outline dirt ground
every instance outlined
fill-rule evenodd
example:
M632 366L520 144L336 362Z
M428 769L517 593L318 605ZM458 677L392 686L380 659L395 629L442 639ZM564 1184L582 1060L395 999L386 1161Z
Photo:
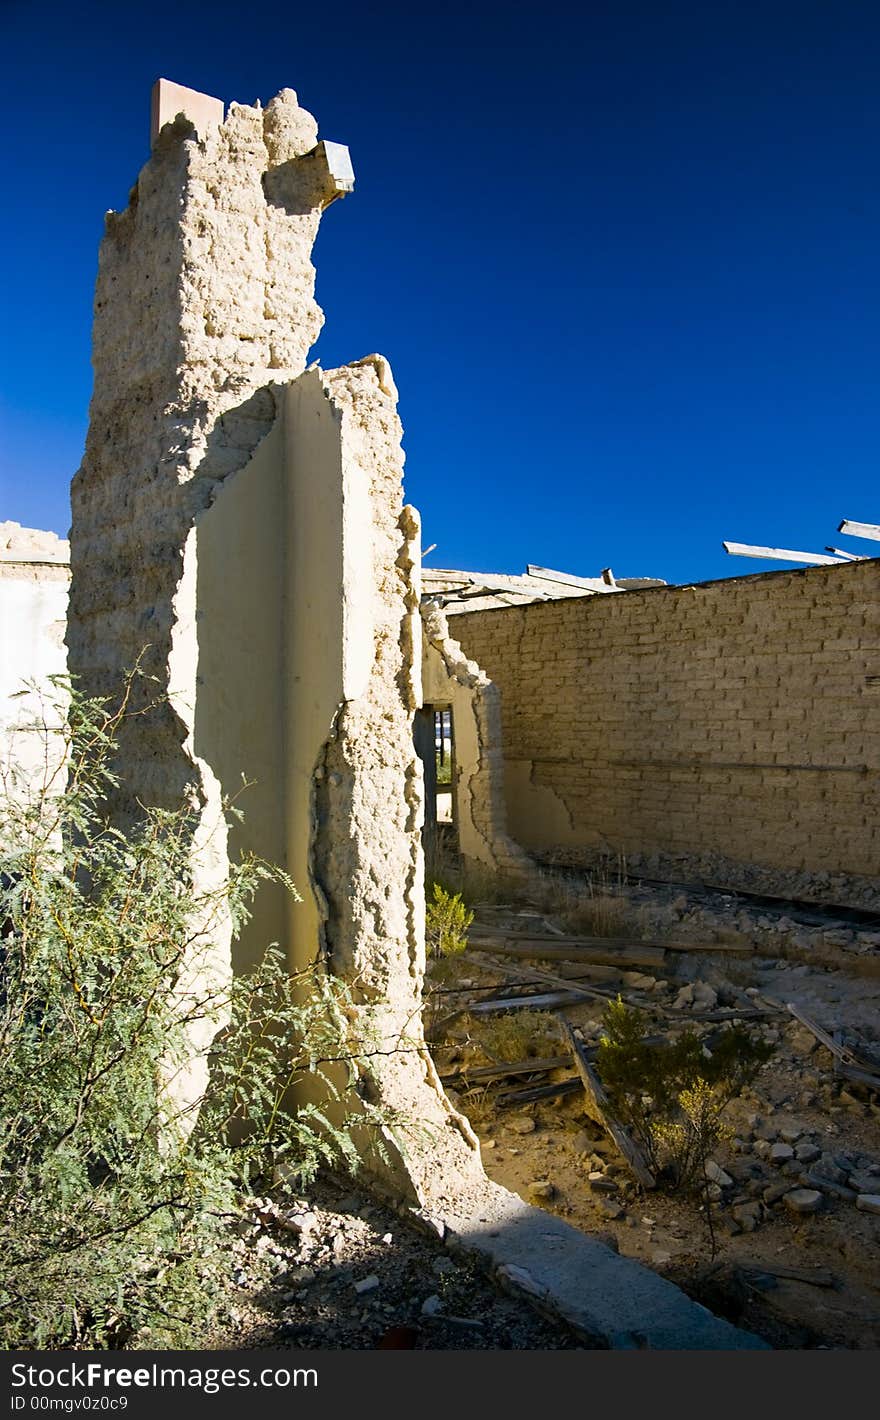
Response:
M529 1350L590 1349L585 1341L557 1319L544 1318L523 1296L506 1294L471 1261L448 1253L439 1238L420 1230L347 1182L325 1177L310 1188L306 1197L281 1204L265 1199L253 1204L250 1223L234 1246L234 1265L230 1281L233 1314L222 1329L203 1339L204 1349L288 1349L298 1351L396 1349L433 1350Z
M699 1022L705 1007L752 1009L775 1003L776 1015L743 1022L775 1046L748 1093L727 1107L730 1138L714 1154L720 1173L712 1191L715 1252L700 1198L662 1190L640 1191L609 1137L585 1113L582 1091L518 1106L498 1103L502 1092L574 1076L568 1066L541 1076L469 1083L466 1067L518 1056L565 1054L547 1035L549 1015L520 1009L513 1013L526 1048L498 1053L498 1030L486 1018L465 1014L444 1024L433 1053L447 1086L480 1137L485 1170L496 1181L660 1272L716 1312L782 1348L874 1349L880 1344L880 1216L865 1209L880 1191L880 1106L876 1092L835 1076L833 1055L784 1008L791 1002L830 1034L839 1031L880 1067L880 938L864 923L798 922L779 909L771 915L737 900L619 886L615 902L596 901L593 885L580 900L576 881L558 902L552 894L478 906L473 931L589 931L591 917L609 935L691 942L693 950L666 953L663 968L640 968L612 979L600 970L601 990L621 993L643 1004L651 1029L673 1034L679 1021L707 1035L718 1026ZM511 986L501 959L470 950L434 971L448 1001L462 1008L491 994L485 988ZM597 999L564 1008L564 1017L595 1044L601 1035L604 1001ZM585 968L518 960L514 967L526 976L530 965L564 976ZM814 1212L794 1213L791 1193L811 1189ZM738 950L700 953L698 943L720 943ZM803 1279L778 1275L785 1269L801 1271ZM529 1016L535 1021L535 1039L528 1041Z

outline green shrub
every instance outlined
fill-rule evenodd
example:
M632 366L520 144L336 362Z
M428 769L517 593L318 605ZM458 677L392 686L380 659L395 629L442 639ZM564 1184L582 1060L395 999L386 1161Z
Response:
M686 1029L674 1040L658 1043L646 1039L645 1019L642 1012L628 1006L619 997L607 1005L595 1065L607 1093L612 1113L640 1146L652 1170L674 1186L705 1186L705 1164L724 1134L722 1114L729 1102L743 1092L774 1052L772 1047L740 1025L721 1029L710 1053L692 1029Z
M432 890L432 901L428 902L426 909L426 943L429 953L436 957L450 957L462 953L467 945L467 933L475 914L464 905L461 893L452 894L443 888L438 882L434 882Z
M216 928L227 919L240 931L258 884L270 878L296 890L281 871L251 857L234 866L225 885L211 892L197 887L191 869L192 812L145 809L138 824L122 833L106 819L105 797L118 781L112 767L114 743L128 706L74 696L63 722L64 765L27 800L20 791L0 796L0 1226L0 1347L185 1347L196 1344L223 1301L233 1227L249 1194L271 1186L281 1164L290 1189L309 1183L323 1163L358 1164L351 1132L387 1122L367 1102L345 1103L357 1053L365 1047L363 1010L354 1041L352 1000L346 986L314 967L291 976L279 948L271 946L252 974L232 981L216 970ZM193 1031L201 1027L212 1040L206 1084L189 1100L178 1087L193 1058ZM341 1102L333 1120L319 1105L295 1103L296 1082L315 1074L323 1080L323 1095Z

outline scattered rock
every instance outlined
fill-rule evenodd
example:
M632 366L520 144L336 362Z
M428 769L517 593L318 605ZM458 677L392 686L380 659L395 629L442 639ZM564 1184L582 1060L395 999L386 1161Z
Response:
M820 1189L823 1193L832 1195L848 1202L854 1202L858 1194L854 1190L832 1181L814 1171L808 1171L800 1175L800 1182L809 1189Z
M769 1157L771 1163L779 1166L794 1158L794 1150L788 1143L776 1143L770 1146Z
M717 993L708 983L701 981L696 981L693 987L693 996L694 1004L701 1010L713 1010L717 1006L718 998Z
M718 1185L722 1188L732 1186L733 1180L729 1174L724 1170L713 1160L708 1160L705 1166L705 1172L708 1179L713 1183Z
M588 1175L588 1179L592 1192L616 1193L618 1190L618 1185L616 1181L599 1172L592 1172Z
M818 1160L821 1156L821 1151L816 1145L805 1141L795 1146L795 1157L798 1162L805 1164L810 1164Z
M301 1287L307 1286L315 1280L317 1274L313 1268L306 1266L296 1266L289 1269L283 1280L287 1280L292 1286Z
M802 1126L795 1124L784 1124L780 1126L778 1133L781 1140L788 1144L793 1145L803 1136L804 1130Z
M753 1231L762 1215L762 1208L760 1202L753 1201L734 1206L731 1210L731 1215L744 1231L748 1232Z
M859 1210L876 1214L880 1214L880 1194L875 1193L873 1194L859 1194L856 1199L856 1206Z
M529 1116L524 1115L514 1117L509 1121L508 1128L513 1132L519 1135L526 1135L535 1132L537 1126L535 1120Z
M379 1288L380 1282L377 1275L373 1274L359 1281L354 1284L354 1291L359 1295L364 1295L374 1291Z
M315 1213L310 1211L298 1212L284 1212L279 1210L273 1217L273 1222L284 1230L303 1236L314 1232L318 1225L318 1219Z
M817 1212L822 1208L823 1197L821 1192L812 1188L800 1188L784 1193L783 1198L784 1205L791 1211L800 1215L812 1214Z
M530 1196L535 1199L544 1201L552 1199L556 1193L556 1189L552 1182L548 1180L536 1180L529 1183L527 1187Z
M861 1170L850 1172L847 1178L847 1185L861 1195L871 1195L880 1192L880 1176Z
M623 980L626 985L634 989L648 991L653 990L656 985L656 978L646 974L628 971L623 973Z
M442 1310L442 1302L438 1294L432 1294L423 1301L421 1308L421 1315L429 1317L433 1317L439 1314Z
M605 1216L613 1220L625 1217L625 1209L613 1199L600 1199L600 1207Z

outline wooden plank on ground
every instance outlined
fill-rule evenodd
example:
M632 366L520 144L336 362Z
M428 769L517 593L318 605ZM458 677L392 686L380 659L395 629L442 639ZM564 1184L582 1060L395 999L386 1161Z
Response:
M854 1083L860 1084L880 1094L880 1076L836 1061L833 1074Z
M755 951L755 945L751 943L702 943L698 944L688 943L665 943L666 950L676 952L692 952L697 954L718 952L739 955L753 955Z
M843 1046L834 1040L827 1032L792 1003L788 1002L786 1006L787 1011L805 1027L823 1045L838 1059L843 1063L849 1066L858 1066L855 1057Z
M581 999L581 994L568 990L531 995L523 995L475 1003L466 1008L468 1015L483 1015L512 1010L525 1009L549 1009L561 1006L578 1004Z
M646 1189L654 1189L655 1181L641 1151L623 1127L614 1120L609 1111L608 1101L603 1087L588 1059L583 1044L567 1021L562 1023L587 1100L587 1111L608 1133L627 1162L640 1185Z
M667 944L659 940L622 937L608 937L596 935L560 934L533 928L482 927L478 925L468 932L469 939L492 938L497 939L502 938L515 942L522 941L533 943L586 948L612 948L620 950L631 948L641 948L664 949Z
M745 1273L756 1272L788 1280L794 1280L823 1288L833 1288L836 1284L836 1279L830 1270L824 1267L800 1268L792 1267L777 1263L755 1261L738 1264Z
M665 959L662 947L638 946L606 946L601 944L585 945L554 939L531 938L525 939L512 938L498 934L477 936L469 933L468 950L496 952L518 958L534 958L539 960L580 962L610 965L660 967Z
M498 1095L496 1103L500 1106L509 1106L517 1104L524 1104L541 1099L561 1096L583 1089L580 1079L575 1077L544 1085L504 1092Z
M559 1056L529 1059L511 1063L507 1062L484 1066L464 1066L452 1073L440 1076L442 1083L457 1078L462 1078L468 1081L483 1081L525 1074L545 1073L554 1069L564 1068L571 1062L568 1054Z
M600 1000L604 1002L615 997L616 991L573 983L568 979L530 966L526 971L507 964L489 956L486 961L510 981L527 982L537 977L545 984L549 984L561 990L572 992L584 1000Z

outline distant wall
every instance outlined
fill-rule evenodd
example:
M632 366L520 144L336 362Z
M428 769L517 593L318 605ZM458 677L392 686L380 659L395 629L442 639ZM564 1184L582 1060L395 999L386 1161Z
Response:
M508 826L515 840L534 850L563 845L637 853L718 854L734 861L787 869L880 876L880 560L870 561L460 615L454 625L464 649L500 687Z
M21 528L16 523L0 523L0 766L13 762L25 773L28 784L45 775L46 738L26 724L42 717L39 694L18 695L27 681L39 686L50 703L59 696L49 685L49 677L66 673L66 652L64 642L70 576L67 545L54 534Z

